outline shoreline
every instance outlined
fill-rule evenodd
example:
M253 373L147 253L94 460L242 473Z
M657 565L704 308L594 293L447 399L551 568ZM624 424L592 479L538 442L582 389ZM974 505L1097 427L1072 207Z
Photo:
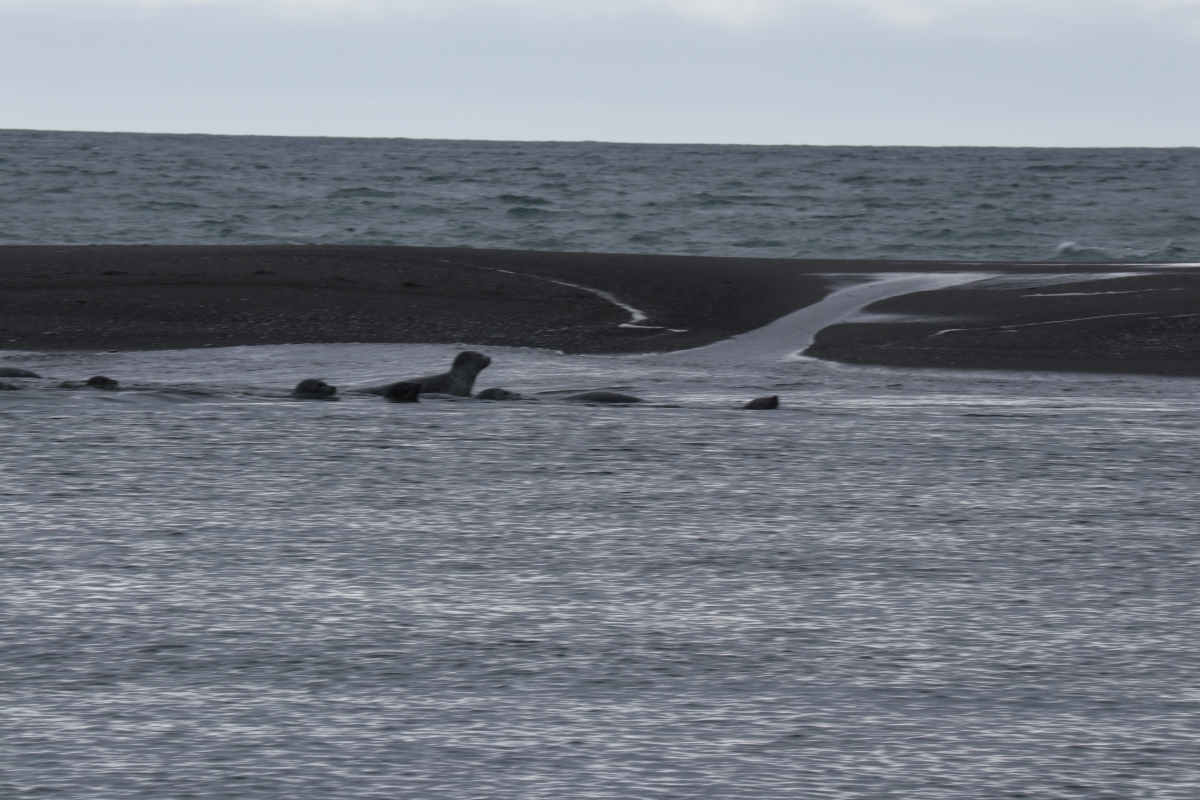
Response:
M767 326L819 302L847 283L890 274L988 273L987 280L888 297L819 331L805 355L851 364L922 367L1200 375L1200 265L947 262L777 259L372 246L39 245L0 247L0 349L26 351L183 349L208 346L317 343L432 343L538 347L579 354L669 352L713 345Z

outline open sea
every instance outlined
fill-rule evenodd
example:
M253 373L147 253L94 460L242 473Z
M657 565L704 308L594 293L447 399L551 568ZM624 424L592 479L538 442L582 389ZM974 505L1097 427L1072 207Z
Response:
M429 399L414 406L347 392L336 402L294 401L286 395L300 378L319 377L346 389L443 370L459 348L440 345L302 345L143 352L0 353L0 367L30 368L43 378L4 378L0 399L0 798L444 800L826 800L1196 800L1200 793L1200 393L1195 378L919 370L837 365L796 356L819 327L855 315L872 297L919 288L921 276L892 276L893 283L848 287L819 306L727 343L676 354L585 356L498 347L476 387L503 386L526 396L513 403ZM0 243L363 243L810 257L1127 262L1200 262L1200 151L717 147L162 136L0 131ZM570 404L565 394L606 387L649 401L622 407ZM748 398L779 394L779 411L740 411ZM120 379L118 391L80 387L94 373ZM981 272L928 280L988 280Z
M927 259L982 261L1200 261L1200 149L1097 149L723 146L206 136L0 131L0 244L266 244L291 243L367 244L806 258Z

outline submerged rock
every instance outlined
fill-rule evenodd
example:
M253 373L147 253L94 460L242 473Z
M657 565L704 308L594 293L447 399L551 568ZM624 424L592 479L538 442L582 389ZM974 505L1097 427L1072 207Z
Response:
M617 392L599 390L601 391L593 391L565 397L564 400L580 402L610 403L614 404L635 403L646 402L641 398Z

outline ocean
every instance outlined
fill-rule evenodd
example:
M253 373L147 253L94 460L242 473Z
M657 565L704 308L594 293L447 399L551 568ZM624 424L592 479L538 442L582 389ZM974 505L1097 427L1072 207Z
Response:
M299 345L134 352L0 352L0 364L40 372L0 392L0 709L0 797L508 800L721 798L1194 800L1200 785L1199 399L1194 378L919 370L834 365L797 355L816 328L856 312L844 294L731 342L673 354L590 356L496 347L478 385L516 389L525 400L499 403L444 399L397 405L349 389L443 369L460 348L441 345ZM870 148L735 148L183 137L3 132L0 234L10 242L355 242L810 256L1058 260L1104 251L1111 260L1199 260L1195 151L973 151ZM563 396L592 388L632 392L648 402L623 408L569 403ZM287 392L305 376L343 387L337 402L292 401ZM893 288L986 278L979 274L892 277ZM979 196L1013 181L1000 208L979 210ZM778 411L741 411L748 398L779 394ZM118 391L80 387L94 373L120 379ZM887 289L867 284L858 305Z
M279 244L370 244L769 257L1002 261L1200 261L1200 149L795 147L542 143L162 135L0 131L0 244Z

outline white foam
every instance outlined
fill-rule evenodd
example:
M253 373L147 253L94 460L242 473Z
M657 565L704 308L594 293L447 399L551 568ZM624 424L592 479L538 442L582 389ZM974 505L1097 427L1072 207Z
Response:
M1011 274L991 275L985 283L981 283L980 288L1024 288L1031 289L1062 284L1090 282L1140 276L1147 274L1143 272L1122 271L1106 273L1068 273L1046 274Z
M1028 327L1061 324L1107 318L1131 316L1148 316L1157 312L1129 312L1123 313L1076 318L1007 325L984 326L968 328L952 328L938 331L932 336L939 336L947 333L969 331L1006 330Z
M656 330L665 330L675 333L684 333L687 329L672 329L661 326L652 326L640 324L648 320L648 315L641 310L621 300L609 292L584 285L552 278L504 269L473 264L476 268L509 274L517 275L537 280L541 280L591 293L613 304L629 313L631 317L628 322L619 324L618 327L625 328ZM445 259L438 259L443 263L454 263Z
M560 280L546 278L550 282L574 288L591 293L617 306L631 314L630 322L622 323L617 327L626 328L657 330L666 330L676 333L684 333L687 329L672 329L661 326L653 326L640 324L648 320L648 314L621 300L614 295L606 291L583 285Z
M1180 291L1184 289L1182 287L1167 289L1150 289L1111 291L1089 292L1069 292L1032 294L1028 297L1050 297L1073 296L1087 296L1110 295L1143 293L1161 291Z

